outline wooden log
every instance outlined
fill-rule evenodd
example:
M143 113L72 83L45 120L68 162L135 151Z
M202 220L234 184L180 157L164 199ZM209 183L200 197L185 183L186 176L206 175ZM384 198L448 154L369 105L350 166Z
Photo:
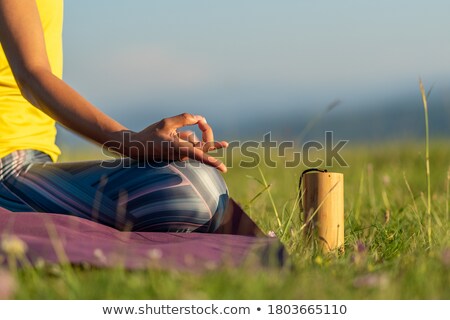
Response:
M301 191L303 195L301 199L304 215L305 233L308 240L315 236L318 240L321 248L323 252L328 252L336 250L342 251L344 247L344 177L342 173L324 172L311 172L304 174Z

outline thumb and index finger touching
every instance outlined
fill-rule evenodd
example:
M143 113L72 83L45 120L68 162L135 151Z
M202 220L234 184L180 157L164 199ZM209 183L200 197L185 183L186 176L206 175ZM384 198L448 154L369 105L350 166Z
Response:
M215 142L212 128L209 125L204 117L200 115L194 115L187 113L182 114L165 119L165 126L170 129L179 129L186 126L197 125L202 132L202 140L204 144L202 150L193 146L188 146L177 143L174 145L179 148L182 154L188 157L214 167L223 172L227 171L226 166L219 160L207 154L206 152L212 150L220 148L227 147L228 143L224 141L220 142Z

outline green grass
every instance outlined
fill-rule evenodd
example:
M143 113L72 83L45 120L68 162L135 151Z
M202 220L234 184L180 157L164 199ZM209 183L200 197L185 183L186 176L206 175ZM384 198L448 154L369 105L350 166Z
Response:
M291 256L290 268L266 269L247 266L232 269L222 268L202 274L148 270L129 272L122 269L110 270L75 267L44 266L16 271L12 271L18 283L18 290L13 298L20 299L450 299L450 243L448 211L449 201L449 187L450 149L447 141L432 140L429 145L431 205L430 209L432 234L428 234L427 178L423 143L394 142L377 146L369 145L353 146L345 148L343 154L349 168L328 168L345 175L345 254L323 255L304 243L299 231L302 224L297 204L298 198L297 183L303 167L287 169L283 167L244 169L234 165L225 176L232 197L244 206L251 217L267 232L272 230L282 239Z

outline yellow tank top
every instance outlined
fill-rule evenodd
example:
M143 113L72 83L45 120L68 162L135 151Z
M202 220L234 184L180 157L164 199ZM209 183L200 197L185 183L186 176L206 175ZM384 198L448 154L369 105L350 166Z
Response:
M22 96L11 70L0 43L0 159L13 151L27 149L34 149L47 153L55 162L60 152L55 143L56 134L55 121L44 113L32 105ZM63 0L36 0L44 32L47 53L53 73L60 78L62 77L62 34L63 12Z

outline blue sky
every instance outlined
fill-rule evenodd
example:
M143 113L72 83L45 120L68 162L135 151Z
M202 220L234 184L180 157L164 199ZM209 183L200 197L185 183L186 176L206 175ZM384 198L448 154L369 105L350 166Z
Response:
M416 91L419 74L427 84L436 83L436 89L450 88L450 1L441 0L377 1L322 0L318 1L282 0L229 0L225 1L175 0L158 1L142 0L77 0L66 1L64 38L65 58L65 79L82 94L106 112L118 118L126 113L148 114L149 122L184 111L231 119L254 114L287 113L294 108L310 111L327 104L338 97L348 106L364 107L364 101L392 97Z

